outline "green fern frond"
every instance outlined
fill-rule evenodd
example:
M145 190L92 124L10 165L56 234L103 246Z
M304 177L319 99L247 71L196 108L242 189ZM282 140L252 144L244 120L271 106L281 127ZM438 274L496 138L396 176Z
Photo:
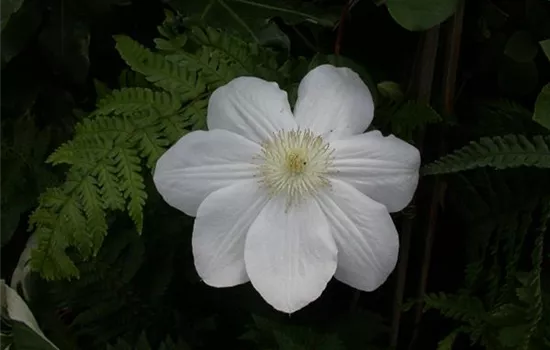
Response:
M187 105L183 113L183 117L192 125L192 130L203 130L207 128L207 121L206 117L207 115L207 108L208 104L207 100L196 100Z
M70 246L76 246L83 257L89 256L98 250L107 232L106 210L119 210L126 207L140 233L143 225L142 209L145 203L146 195L139 152L147 159L147 165L151 169L168 144L163 120L178 118L179 103L175 103L165 94L152 93L149 89L126 89L125 92L114 91L112 95L100 102L100 113L122 114L122 116L108 116L98 115L85 119L77 125L75 138L60 147L49 157L48 161L55 164L70 164L71 169L63 187L49 192L40 203L39 209L38 213L47 213L51 216L40 215L33 219L41 235L55 243L62 242L64 237L74 237L55 250L52 244L39 245L40 255L34 257L31 265L45 276L53 277L57 274L61 277L76 276L74 264L52 272L51 268L57 269L64 262L47 262L61 254L63 261L67 260L64 250ZM142 108L136 108L134 97L140 94L151 98L141 102ZM64 215L68 221L61 224L55 219ZM53 197L53 193L65 196L63 200ZM130 113L134 114L134 118L124 117Z
M543 205L541 220L538 230L538 234L535 243L534 249L532 253L532 260L533 268L526 280L523 287L518 288L517 293L518 297L527 304L529 308L527 312L530 321L524 333L524 339L522 343L521 349L527 350L531 341L532 336L535 334L543 315L543 311L544 307L542 298L541 281L541 277L544 246L544 236L547 230L547 225L550 220L550 202L547 198Z
M201 47L196 53L192 54L186 52L182 52L167 56L167 59L175 63L180 66L186 67L191 70L199 73L211 91L212 90L222 85L226 84L238 75L239 70L236 64L223 58L223 55L219 52L208 47Z
M107 223L104 210L105 206L102 197L101 192L98 186L98 180L93 175L88 175L87 177L83 178L78 189L83 210L86 215L86 227L90 234L93 241L91 246L94 250L94 255L96 254L103 241L104 236L107 232Z
M123 210L125 202L120 187L120 180L116 174L116 168L114 160L110 158L106 158L104 162L98 163L96 168L92 175L97 178L100 188L101 201L102 201L104 209Z
M425 310L434 309L438 310L442 314L452 319L464 321L473 322L481 318L485 313L485 311L481 300L476 297L472 297L464 295L454 295L442 293L427 294L424 299L425 305Z
M392 133L406 140L412 140L414 132L425 127L429 124L437 123L442 121L441 116L430 106L426 104L422 104L415 101L408 101L400 106L398 110L391 116L390 121Z
M73 139L60 146L48 157L48 162L54 165L64 164L69 166L67 179L63 185L52 191L63 194L63 200L55 204L45 196L31 220L31 224L41 242L31 260L33 269L49 279L78 276L78 271L67 255L66 249L76 247L76 253L84 259L97 253L108 230L107 215L116 210L127 212L134 223L138 232L142 232L144 217L143 210L147 197L144 172L153 170L157 160L169 146L191 130L206 129L206 114L209 95L212 89L239 75L268 76L277 70L277 64L272 53L215 30L195 28L191 36L203 47L187 52L183 46L169 52L177 56L168 57L160 53L154 53L126 36L115 36L116 46L121 56L137 74L135 78L142 76L154 85L150 88L141 86L123 88L106 93L98 102L96 110L76 125ZM59 221L62 215L67 217L69 221ZM136 79L124 79L125 84Z
M118 35L114 37L117 43L116 47L122 57L132 69L146 76L147 80L164 89L176 93L184 100L194 99L205 91L206 87L201 77L194 72L167 60L165 56L153 52L126 36Z
M224 57L228 60L236 64L231 68L236 70L236 75L252 75L261 77L271 80L277 80L276 70L278 67L274 54L270 51L261 47L256 44L247 43L237 38L210 27L205 28L193 27L191 29L190 38L202 46L216 49L222 55L220 58Z
M472 142L468 145L452 153L441 158L433 163L426 165L422 170L423 175L447 174L482 167L492 167L498 169L526 166L542 168L550 168L550 136L537 135L530 139L522 135L507 135L502 137L482 138L477 142Z
M101 99L97 105L97 109L92 115L108 115L112 113L119 115L131 113L145 109L153 109L164 115L177 112L180 109L182 100L172 94L165 92L155 91L145 88L134 87L132 88L123 88L119 90L115 90L110 94Z
M137 154L137 151L131 148L119 148L114 151L114 157L117 164L116 170L121 180L121 187L124 197L128 200L128 204L127 208L132 219L136 225L138 232L141 233L143 226L143 216L142 209L145 203L147 196L143 178L140 173L141 169L140 164L140 159Z

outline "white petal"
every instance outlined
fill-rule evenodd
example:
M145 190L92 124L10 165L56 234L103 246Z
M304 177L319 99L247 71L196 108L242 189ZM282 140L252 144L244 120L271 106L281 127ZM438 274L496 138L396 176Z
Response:
M262 150L259 145L239 135L223 130L213 130L211 131L195 131L186 135L161 156L157 162L154 174L154 182L159 192L167 203L191 216L196 216L198 207L209 194L216 190L230 185L242 180L250 180L255 176L256 166L252 164L252 158Z
M399 243L397 232L390 216L385 206L372 200L344 182L334 179L331 191L322 192L319 196L319 202L331 226L332 232L338 247L338 267L335 274L335 278L355 288L365 291L371 291L376 289L384 282L395 267L398 255Z
M275 132L282 129L294 129L296 124L291 111L286 92L280 89L277 83L269 82L253 77L239 77L214 91L211 96L208 107L207 122L209 129L225 129L239 134L259 143L265 141Z
M321 65L309 72L300 83L297 100L294 112L299 127L308 128L325 137L328 141L364 132L371 123L374 112L374 103L369 89L357 74L348 68L339 68L329 65Z
M36 248L38 244L35 232L29 238L26 244L25 248L21 254L17 264L12 274L10 283L12 288L17 291L20 288L23 298L28 301L30 298L31 268L29 263L31 258L31 252Z
M246 240L245 253L245 260L247 272L254 287L268 303L278 310L289 313L299 310L319 297L335 272L337 257L337 250L326 219L316 201L307 201L286 211L286 203L284 199L274 198L267 204L251 227Z
M345 139L335 141L330 144L334 149L334 158L333 165L337 172L334 177L349 183L374 200L385 205L390 212L400 211L408 205L412 198L418 184L420 160L420 153L415 147L399 139L392 135L385 137L378 131L349 137Z
M24 300L20 297L18 293L7 285L4 280L0 280L0 293L2 308L2 312L7 311L7 316L11 319L23 323L27 326L44 340L45 344L36 344L36 348L42 348L55 349L59 350L44 334L40 328L34 316Z
M249 280L246 270L244 260L245 238L251 225L267 202L267 197L264 191L258 187L255 181L245 181L216 191L209 195L199 207L194 226L192 244L195 264L198 274L206 284L216 287L228 287L244 283Z

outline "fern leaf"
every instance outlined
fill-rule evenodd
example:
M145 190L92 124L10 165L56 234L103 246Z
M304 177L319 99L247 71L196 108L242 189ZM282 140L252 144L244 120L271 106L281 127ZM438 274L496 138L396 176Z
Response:
M413 140L413 133L417 130L423 128L427 125L437 123L442 121L441 117L431 106L413 101L407 101L394 113L390 119L391 129L393 133L402 138L408 140Z
M183 117L188 119L191 125L193 130L205 130L207 127L207 118L206 120L207 112L207 108L208 102L205 98L204 100L198 100L194 101L187 105L183 113Z
M206 129L206 115L209 92L207 88L212 89L239 75L268 71L276 72L277 64L272 53L215 30L207 29L196 33L206 42L205 47L196 52L180 55L178 60L168 59L164 54L152 52L126 36L115 36L119 53L137 74L125 78L124 83L135 81L140 87L113 90L98 101L97 110L76 125L74 138L59 147L47 160L54 164L68 164L70 168L64 185L44 196L31 220L31 226L43 242L36 250L30 265L48 279L78 276L78 271L64 251L74 245L83 257L95 254L100 247L107 231L106 217L110 209L127 211L141 234L143 227L143 209L147 196L143 177L144 165L151 170L169 143L175 142L190 129ZM154 86L138 81L140 77L167 91L156 91ZM177 55L181 54L182 46L169 52ZM67 215L71 219L67 222L60 219Z
M134 134L130 141L131 144L137 144L139 149L141 150L141 154L147 159L147 165L151 170L154 166L159 157L164 153L166 148L169 144L169 142L164 136L164 132L165 126L161 123L155 122L161 119L153 114L151 120L145 121L146 126L139 128L139 131Z
M485 312L482 302L477 298L464 295L454 295L442 293L436 294L429 294L425 296L425 310L432 309L437 309L444 315L450 318L458 320L473 322L483 316Z
M132 69L145 75L147 80L164 89L170 92L177 93L181 98L186 100L195 98L204 92L206 87L203 81L193 72L166 59L163 55L152 52L130 38L119 34L115 39L117 43L116 47L122 57Z
M52 213L44 213L43 209L39 209L33 213L34 220L40 220L42 223L47 222L56 222L51 228L43 226L39 227L35 232L36 238L38 243L36 249L31 252L31 258L30 263L33 270L40 271L41 277L47 280L53 280L57 278L61 275L68 278L79 276L79 270L73 262L68 256L65 251L69 244L60 237L54 234L61 223L58 216ZM37 217L48 215L48 219Z
M204 29L197 27L191 27L191 39L203 46L210 47L215 49L228 60L236 64L231 68L236 70L236 76L247 75L252 75L261 77L265 79L273 80L277 79L276 69L278 68L274 54L270 51L263 49L259 45L247 43L235 37L210 27Z
M122 193L120 189L119 180L116 174L116 168L112 159L108 158L105 162L99 163L95 172L93 175L97 177L100 188L101 201L104 205L104 209L111 208L109 209L119 210L123 209L125 202Z
M86 215L86 224L87 230L91 237L92 241L91 248L93 248L93 255L97 254L100 247L107 232L107 224L105 216L104 207L101 194L95 177L89 175L84 178L79 187L79 194L83 209Z
M163 115L175 113L178 111L181 105L181 100L175 96L165 92L155 91L145 88L123 88L119 90L115 90L110 94L101 99L97 104L98 108L93 115L108 115L112 113L117 114L128 114L145 109L154 109Z
M525 350L529 349L529 345L532 337L535 333L543 316L543 305L541 285L541 276L543 259L544 243L544 236L547 231L547 225L550 220L550 202L547 197L543 205L540 225L537 230L538 234L535 242L535 246L532 255L532 259L533 269L527 279L529 283L525 283L523 287L517 290L518 297L529 304L528 315L530 321L526 328L526 332L524 332L524 339L522 343L521 349Z
M188 109L184 109L183 114L175 114L161 119L160 122L163 128L162 132L171 145L182 137L188 132L187 128L193 125L189 117L189 113Z
M222 58L220 54L211 48L207 47L202 47L197 53L193 54L182 52L173 55L167 56L167 59L181 66L187 67L192 70L198 72L203 78L208 87L212 90L227 83L237 76L238 70L235 63L232 63Z
M68 141L59 147L47 158L46 162L54 165L65 164L73 164L75 158L74 153L74 146L72 141Z
M80 254L85 258L89 257L92 252L93 242L91 237L88 232L86 224L86 219L79 201L75 197L77 196L69 196L67 200L59 214L60 218L65 221L65 224L60 232L70 238L69 243L77 248Z
M140 173L140 160L137 153L134 149L119 148L114 151L115 153L114 157L117 163L117 172L121 181L120 184L122 190L125 198L129 200L127 208L131 217L134 222L139 233L142 233L143 223L143 214L142 209L145 203L147 196L143 178Z
M542 168L550 168L550 136L535 136L530 139L522 135L507 135L502 137L482 138L477 142L472 142L468 145L432 163L425 166L422 171L423 175L446 174L482 167L492 167L498 169L526 166Z

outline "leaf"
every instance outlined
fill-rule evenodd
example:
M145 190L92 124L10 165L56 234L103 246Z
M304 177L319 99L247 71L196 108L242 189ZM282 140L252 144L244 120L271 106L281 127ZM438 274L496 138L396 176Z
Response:
M259 40L259 44L265 47L270 47L283 50L287 52L290 51L291 42L288 36L280 29L279 25L275 22L270 20L259 32L257 35Z
M539 79L539 71L535 62L534 61L522 62L518 62L506 56L505 57L498 71L498 76L497 78L499 87L504 93L512 95L524 96L533 92L533 90L537 87Z
M550 61L550 39L546 39L539 42L540 45L542 49L549 61Z
M544 127L550 130L550 83L545 85L536 100L533 118L534 122L535 121Z
M193 72L166 59L166 57L160 54L151 52L151 51L127 36L121 35L117 35L113 37L117 41L116 48L121 56L134 71L144 74L147 80L164 89L171 92L178 93L182 99L193 99L205 91L205 83Z
M442 120L441 116L429 105L419 103L415 101L408 101L402 105L391 118L390 121L392 133L405 140L412 142L413 138L413 133L417 130L424 128L426 125L441 122Z
M287 24L292 25L305 21L327 27L333 27L339 18L339 12L331 9L323 10L311 4L297 0L214 0L204 1L170 0L169 4L184 15L196 17L212 26L226 30L234 30L244 35L244 39L250 39L256 42L260 42L259 32L268 24L268 19L275 17L281 17Z
M438 343L438 345L437 350L452 350L456 337L463 331L462 328L457 328L450 333Z
M387 5L389 12L396 22L406 29L413 31L423 31L441 23L454 14L459 0L388 0Z
M529 32L524 30L519 30L521 31L517 31L511 35L506 44L504 51L505 55L511 58L517 62L525 63L533 60L537 54L538 50L536 43Z
M396 102L402 102L404 99L404 94L401 87L398 83L391 81L383 81L379 83L378 82L377 87L378 91L381 96Z
M542 168L550 168L550 136L535 136L530 139L522 135L507 135L502 137L485 137L441 158L434 162L423 167L422 170L423 175L445 174L457 172L476 168L489 166L497 169L501 169L524 166L528 166Z
M37 333L30 327L24 323L15 321L17 322L13 322L12 329L14 339L13 344L15 345L14 349L37 350L58 350L59 348L54 345L42 336Z
M514 326L504 327L499 330L498 338L500 342L503 346L515 348L517 349L520 344L523 340L526 334L529 329L529 325L521 324L523 325L518 325Z
M1 29L3 30L7 24L12 15L13 14L17 12L21 7L24 1L25 0L3 0L1 3L0 19L1 23Z
M12 329L16 348L34 350L59 350L43 333L30 309L22 298L18 294L18 293L7 285L3 279L0 283L1 292L0 294L2 313L2 319L6 318L9 322L13 322ZM4 326L4 322L1 324Z
M5 27L5 29L2 23L1 48L1 55L2 67L21 52L36 33L43 20L43 16L41 10L40 5L38 0L30 0L24 2L24 3L18 12L12 14L9 21Z

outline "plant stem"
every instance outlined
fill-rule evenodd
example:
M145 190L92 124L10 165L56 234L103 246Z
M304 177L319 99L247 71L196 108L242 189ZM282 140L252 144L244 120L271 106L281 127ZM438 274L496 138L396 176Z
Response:
M447 25L446 36L445 40L447 44L446 46L443 77L442 88L442 110L443 116L448 118L453 112L455 97L456 77L458 66L462 33L465 1L461 0L457 6L457 10L451 21ZM417 339L420 325L423 313L423 300L425 295L431 262L431 255L440 205L445 194L446 186L446 181L438 177L434 184L428 214L428 225L425 238L420 280L417 291L417 298L420 302L415 305L415 311L413 333L409 345L409 349L415 349L415 343ZM445 138L440 136L439 140L438 151L441 155L445 153ZM446 134L444 125L438 134L442 135Z
M413 74L408 87L407 95L413 96L421 103L430 104L431 96L439 35L439 25L425 32L423 37L420 41L416 55L413 70ZM407 274L410 245L413 223L413 219L416 214L414 199L411 205L413 215L403 218L400 233L400 252L397 270L397 276L396 287L394 296L392 321L390 337L390 348L396 348L398 340L402 306ZM417 138L416 147L422 152L424 136L423 133Z

